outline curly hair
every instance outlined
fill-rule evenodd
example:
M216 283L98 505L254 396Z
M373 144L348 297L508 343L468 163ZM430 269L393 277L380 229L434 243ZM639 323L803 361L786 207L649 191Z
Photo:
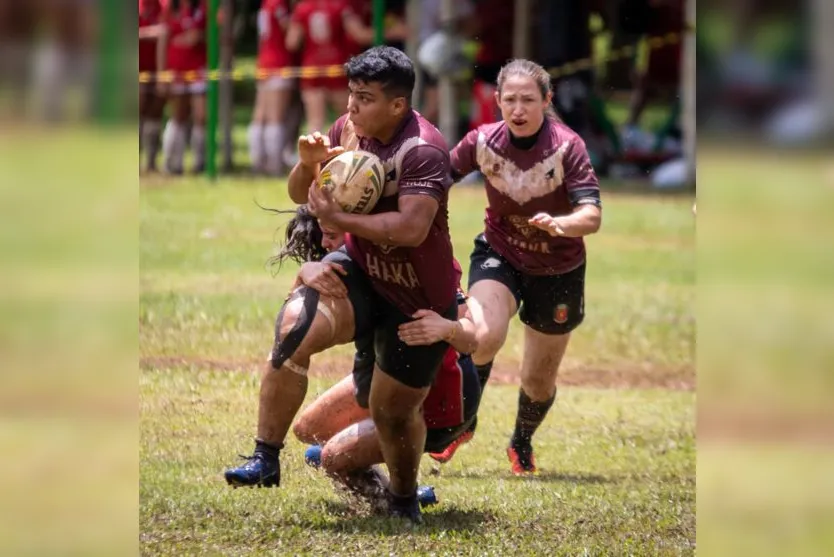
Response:
M319 261L327 254L327 250L322 246L323 233L315 216L310 213L307 205L302 205L294 210L284 210L261 207L263 209L278 214L294 214L284 227L284 240L279 253L268 259L267 264L271 267L277 267L276 272L288 259L299 264L314 261ZM280 227L276 232L281 231Z

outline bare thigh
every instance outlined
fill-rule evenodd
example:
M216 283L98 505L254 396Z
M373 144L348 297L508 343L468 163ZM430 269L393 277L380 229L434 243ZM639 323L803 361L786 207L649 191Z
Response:
M352 425L370 417L370 412L357 404L354 394L354 385L352 375L343 379L333 386L307 406L298 418L293 429L295 434L302 442L323 444L339 432Z
M488 279L476 282L469 291L468 307L476 327L476 334L478 341L478 347L472 359L476 364L480 365L491 361L502 347L506 339L510 321L515 314L518 308L513 294L505 285L498 281Z

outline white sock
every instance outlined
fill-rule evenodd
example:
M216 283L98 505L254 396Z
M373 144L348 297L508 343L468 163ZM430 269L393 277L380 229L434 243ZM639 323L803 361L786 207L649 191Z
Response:
M169 172L182 172L184 155L186 144L186 131L184 126L176 122L172 119L168 119L162 137L162 146L165 168Z
M267 124L264 128L264 141L266 153L266 170L271 174L279 174L284 168L283 154L285 145L286 135L284 126L279 124Z
M160 136L161 122L157 120L145 120L142 126L142 138L141 142L144 149L148 168L154 168L156 159L160 148Z
M252 122L248 129L248 139L250 160L253 170L260 171L264 169L265 159L264 128L261 124Z
M194 158L194 167L200 169L204 167L206 158L205 148L206 146L206 137L205 128L202 126L193 125L191 132L191 140L190 145Z

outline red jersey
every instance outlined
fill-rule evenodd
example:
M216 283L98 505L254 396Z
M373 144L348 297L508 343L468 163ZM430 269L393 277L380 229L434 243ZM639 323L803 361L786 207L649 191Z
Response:
M159 0L139 0L138 4L139 14L139 28L151 26L161 23L162 9ZM157 39L144 39L139 41L139 72L153 72L157 70L156 55Z
M291 65L291 57L285 45L285 31L290 21L290 12L287 0L264 0L258 15L259 46L258 53L258 69L274 69L286 67Z
M346 62L349 56L349 49L348 38L343 23L343 19L348 13L352 13L347 0L302 0L296 6L292 15L292 21L301 25L304 30L304 44L302 49L301 66L318 66L341 65Z
M179 72L201 70L205 68L207 61L205 36L194 45L178 45L176 41L186 33L194 29L199 29L205 33L207 21L205 0L203 0L193 9L187 0L182 3L179 12L175 13L166 8L164 19L168 27L167 69Z

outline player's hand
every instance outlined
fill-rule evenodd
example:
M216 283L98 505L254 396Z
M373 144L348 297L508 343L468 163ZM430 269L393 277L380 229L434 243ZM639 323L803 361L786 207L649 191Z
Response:
M329 262L309 262L303 264L299 272L299 278L301 283L315 290L324 295L336 298L345 298L347 295L347 289L345 285L339 277L340 273L344 277L347 273L343 267L337 264Z
M535 215L535 216L528 220L528 224L547 232L552 236L564 236L565 233L560 224L557 217L542 212Z
M339 229L332 221L333 215L337 213L343 212L342 208L333 198L330 192L319 186L317 182L313 182L310 187L308 193L308 208L311 214L315 216L322 224L334 229Z
M449 338L457 325L456 322L447 320L435 312L427 309L420 309L411 316L416 320L401 324L398 329L398 335L401 341L410 346L414 346L429 345Z
M341 146L331 147L329 137L317 131L311 134L300 136L298 142L298 152L300 162L308 167L312 167L328 159L338 155L346 150Z

